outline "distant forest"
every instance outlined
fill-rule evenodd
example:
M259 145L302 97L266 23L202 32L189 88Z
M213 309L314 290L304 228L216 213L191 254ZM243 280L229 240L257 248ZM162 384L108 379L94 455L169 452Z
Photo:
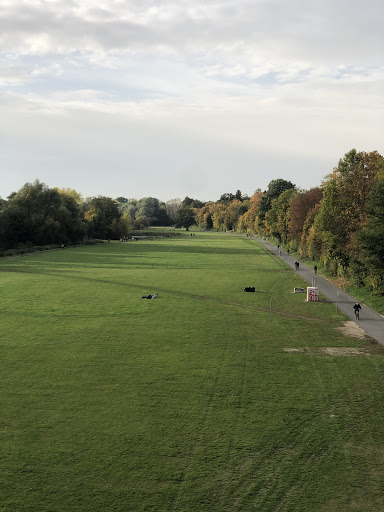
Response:
M318 187L303 191L292 183L281 178L272 180L265 191L258 189L250 198L238 190L234 193L225 193L216 201L205 202L187 197L182 200L177 198L164 202L152 197L129 199L122 196L114 199L103 196L91 197L83 199L80 193L72 189L50 188L42 182L27 183L18 191L13 193L6 199L0 199L0 252L4 255L32 247L40 246L68 244L90 239L119 239L129 237L133 230L140 230L155 226L196 227L203 230L228 231L271 237L292 251L296 251L302 256L321 263L335 276L346 277L359 286L368 285L375 294L384 295L384 158L377 152L358 152L353 148L339 161L338 165L323 181Z

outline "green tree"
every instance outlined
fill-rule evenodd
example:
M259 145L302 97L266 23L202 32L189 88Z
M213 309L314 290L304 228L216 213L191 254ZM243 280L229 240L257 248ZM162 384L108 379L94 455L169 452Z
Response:
M58 244L67 239L66 227L67 221L66 216L68 213L57 190L51 189L46 185L37 180L33 183L27 183L17 192L11 195L6 206L7 228L7 246L12 247L28 243L35 245Z
M324 194L319 213L314 224L321 236L322 244L322 257L325 263L336 273L347 275L349 269L356 269L359 282L362 282L361 266L362 250L358 235L367 222L367 209L371 190L376 177L384 168L384 159L376 151L370 153L358 152L354 148L339 161L339 165L327 179L324 185Z
M172 223L174 223L176 219L177 210L178 211L182 204L182 202L180 198L175 198L166 202L166 209L168 217Z
M189 207L184 205L178 211L176 215L176 218L175 227L179 228L183 227L188 231L190 227L196 223L195 215L193 209Z
M264 221L266 214L270 209L272 204L272 201L280 196L280 194L286 190L295 188L295 185L290 182L283 179L277 179L271 181L268 186L267 190L262 197L261 200L258 217L258 227L259 231L264 232Z
M266 213L264 221L265 228L267 233L281 241L287 243L289 239L289 228L291 219L290 214L290 209L292 201L297 193L295 189L289 187L276 198L272 200L270 209Z
M56 188L61 198L62 206L60 209L61 213L61 222L66 231L66 236L63 242L67 242L70 241L75 242L83 239L87 231L87 227L82 210L82 195L75 190L70 188L60 189Z
M90 238L105 239L115 238L115 233L114 231L116 223L113 221L119 221L121 216L117 203L111 198L103 196L93 197L87 198L83 204L84 215L88 225L88 235Z
M149 222L148 217L147 217L144 215L140 216L137 216L134 222L133 227L136 229L144 229L148 227L149 227Z
M359 234L358 237L361 243L364 254L363 262L368 268L370 282L373 290L379 294L384 295L384 180L377 180L373 186L370 194L367 212L368 214L367 223Z
M192 208L201 208L203 207L205 203L197 199L192 199L187 196L183 199L182 204L186 206L190 206Z
M116 198L116 201L121 204L126 204L128 201L128 199L124 197L120 196Z

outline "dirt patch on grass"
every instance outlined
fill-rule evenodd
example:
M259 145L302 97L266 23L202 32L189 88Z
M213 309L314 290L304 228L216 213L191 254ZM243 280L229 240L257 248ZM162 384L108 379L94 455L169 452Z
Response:
M347 336L351 336L360 339L366 339L367 335L364 330L359 327L354 321L346 321L342 327L337 327L336 329L344 335Z
M283 351L287 353L308 353L309 351L308 349L304 348L284 348Z
M324 347L319 349L319 352L327 355L334 356L371 356L371 354L366 348L344 347Z
M314 355L343 356L371 356L372 354L368 348L360 347L362 348L352 347L325 347L311 348L313 349L305 347L301 348L284 348L283 351L287 353L298 353L310 355Z

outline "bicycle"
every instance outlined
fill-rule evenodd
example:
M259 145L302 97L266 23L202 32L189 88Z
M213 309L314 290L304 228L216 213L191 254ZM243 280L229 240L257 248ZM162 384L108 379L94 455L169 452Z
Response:
M356 320L359 320L359 309L355 309L355 316Z

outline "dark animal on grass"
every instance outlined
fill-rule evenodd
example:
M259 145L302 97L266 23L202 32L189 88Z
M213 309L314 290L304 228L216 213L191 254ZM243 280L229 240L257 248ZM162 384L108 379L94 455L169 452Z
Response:
M244 290L246 292L255 292L255 287L245 287Z

